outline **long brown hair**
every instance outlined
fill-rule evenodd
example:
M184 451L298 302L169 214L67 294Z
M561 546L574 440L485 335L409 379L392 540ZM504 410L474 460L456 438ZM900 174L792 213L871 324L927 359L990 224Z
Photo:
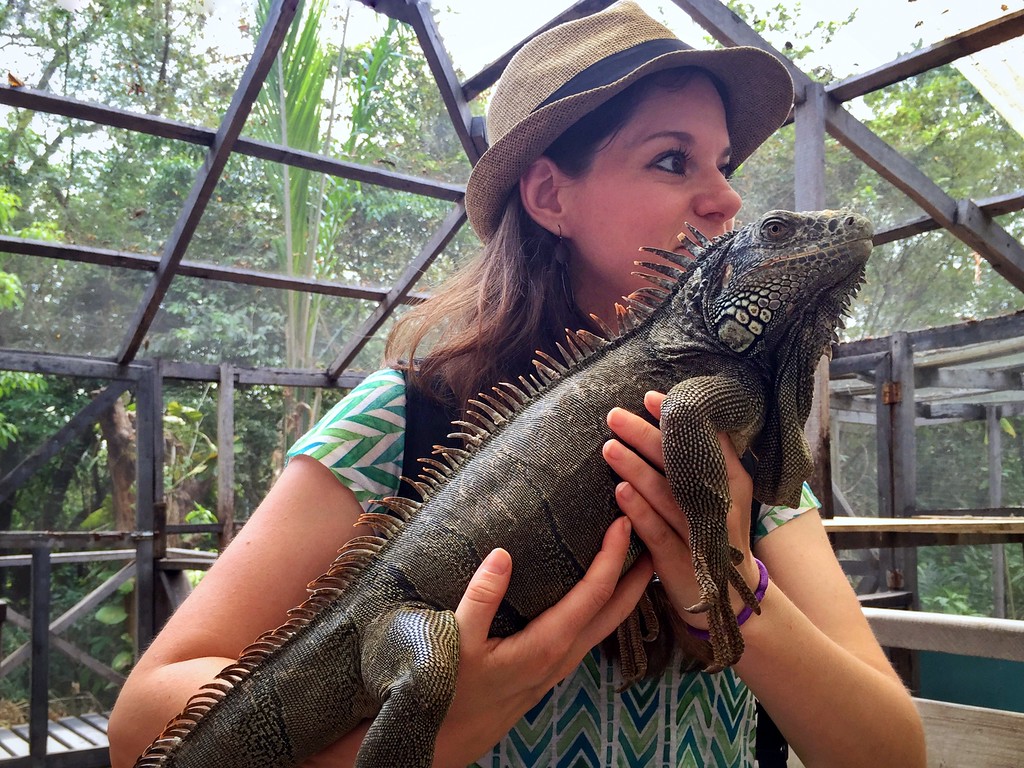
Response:
M551 350L564 338L566 328L582 328L591 324L567 298L565 267L554 258L559 237L540 227L523 209L516 186L509 195L498 230L479 254L427 301L409 311L393 328L385 349L386 364L406 370L409 383L457 408L464 408L467 400L501 381L510 380L530 372L537 349ZM698 71L692 67L661 71L638 81L567 129L545 152L565 174L577 179L589 169L596 153L618 132L653 89L682 89ZM417 359L421 347L432 342L429 352Z

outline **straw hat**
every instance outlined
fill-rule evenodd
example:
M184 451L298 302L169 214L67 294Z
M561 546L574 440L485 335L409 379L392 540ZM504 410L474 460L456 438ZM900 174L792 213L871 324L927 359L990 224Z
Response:
M497 84L487 112L487 131L491 144L471 172L466 193L466 205L471 226L487 242L497 229L507 197L529 165L568 127L643 76L664 69L687 66L699 67L713 74L726 90L725 108L732 152L732 168L744 160L787 119L793 100L793 84L786 67L773 55L751 46L697 51L676 38L670 30L645 14L635 2L620 2L604 11L554 27L529 41L510 61Z

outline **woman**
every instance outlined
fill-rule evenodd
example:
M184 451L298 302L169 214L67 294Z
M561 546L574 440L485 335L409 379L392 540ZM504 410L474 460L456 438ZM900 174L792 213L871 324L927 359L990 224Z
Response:
M471 223L485 245L480 258L432 300L406 317L389 340L392 367L370 377L291 450L292 460L268 497L135 667L110 718L112 766L128 766L195 689L232 661L243 647L305 597L305 584L326 569L339 545L360 531L352 527L365 501L396 490L402 462L397 448L443 439L429 423L444 406L455 412L475 393L528 370L535 348L551 348L566 328L611 319L613 302L639 285L631 274L638 246L679 247L675 235L689 222L710 237L729 230L742 202L727 181L731 171L783 122L791 107L792 85L782 64L752 48L694 52L629 1L542 34L513 57L494 94L487 117L492 144L472 172L465 201ZM760 580L754 554L771 574L759 614L742 625L747 651L733 669L714 675L682 672L679 658L665 659L657 676L620 695L613 655L594 648L628 616L656 569L668 601L692 628L702 629L702 617L683 612L698 595L684 523L663 478L659 431L646 420L616 408L607 419L617 438L604 446L605 460L623 480L615 492L624 516L609 528L602 551L584 578L564 599L510 638L490 639L486 634L515 565L501 549L486 557L458 607L461 647L457 696L438 738L435 765L700 765L751 766L754 695L808 766L924 765L923 737L913 704L877 645L829 545L812 501L799 510L763 510L751 548L750 483L727 439L721 440L730 471L732 544L745 553L743 567L750 586ZM350 765L366 727L309 761L310 766ZM651 553L619 579L631 528L645 541ZM657 416L661 395L649 394L646 407ZM373 422L375 433L352 441ZM396 362L420 358L414 370Z

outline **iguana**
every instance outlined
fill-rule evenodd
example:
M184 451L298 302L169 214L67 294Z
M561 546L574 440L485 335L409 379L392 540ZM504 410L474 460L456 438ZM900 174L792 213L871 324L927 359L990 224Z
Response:
M679 506L687 516L702 599L693 609L708 611L714 670L736 662L744 646L728 596L731 583L756 610L756 600L739 575L726 531L729 491L717 431L728 432L738 452L755 453L754 496L765 503L795 505L812 464L802 430L811 405L813 373L862 277L873 234L868 220L848 211L805 213L773 211L748 225L709 241L692 228L677 252L649 249L663 260L640 263L651 282L617 306L618 332L569 332L560 357L539 353L535 373L497 386L474 401L466 419L453 423L466 448L438 449L414 484L423 499L387 498L360 518L379 534L350 540L328 571L310 585L310 596L281 627L263 635L196 695L138 761L138 768L244 768L292 766L329 745L364 719L374 720L357 757L361 768L430 767L436 735L455 692L460 640L453 611L481 559L496 546L509 550L514 564L511 584L491 629L494 636L508 636L561 598L581 578L599 550L605 530L619 513L614 500L615 477L601 457L601 446L611 435L604 418L614 405L644 414L643 397L648 390L668 391L660 414L666 473Z

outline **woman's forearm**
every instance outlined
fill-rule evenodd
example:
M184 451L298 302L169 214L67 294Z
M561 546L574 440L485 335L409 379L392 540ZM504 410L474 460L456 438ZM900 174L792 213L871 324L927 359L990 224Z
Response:
M120 693L117 705L111 714L108 730L110 748L111 768L129 768L172 718L182 711L187 700L204 684L214 679L219 671L235 659L208 657L180 662L147 670L141 670L131 676Z
M777 586L770 586L762 603L762 614L748 622L743 631L747 649L735 667L806 765L833 768L886 765L914 768L924 765L924 743L920 720L909 696L895 675L881 670L837 644L811 623Z

